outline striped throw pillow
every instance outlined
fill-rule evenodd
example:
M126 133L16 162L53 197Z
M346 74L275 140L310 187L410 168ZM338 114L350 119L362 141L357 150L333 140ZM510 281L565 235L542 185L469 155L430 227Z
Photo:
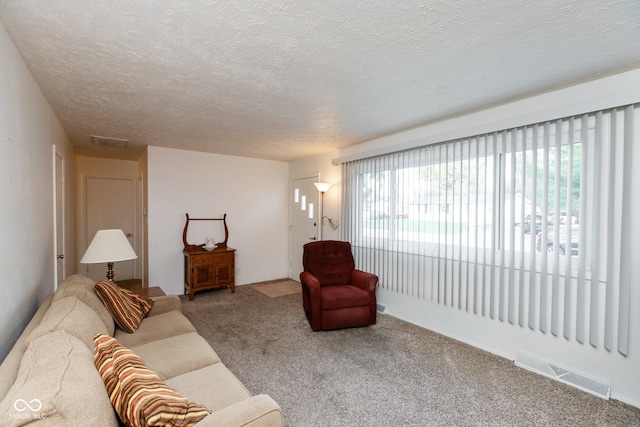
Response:
M95 284L95 292L112 316L114 320L121 329L129 333L133 333L137 330L141 323L143 318L147 315L153 305L153 300L148 298L137 295L130 291L122 288L113 282L103 280Z
M170 388L152 371L145 364L134 352L123 346L113 337L102 334L96 334L94 338L94 363L104 383L112 405L125 425L130 426L190 426L198 422L211 413L206 407L189 401L187 397Z

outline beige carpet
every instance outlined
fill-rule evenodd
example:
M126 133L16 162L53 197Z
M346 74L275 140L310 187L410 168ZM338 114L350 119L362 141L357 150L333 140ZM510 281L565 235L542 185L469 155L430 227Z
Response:
M286 427L313 427L496 426L501 427L524 426L640 426L640 409L613 400L607 401L517 367L512 362L387 315L378 315L378 324L368 327L313 333L304 314L301 292L271 299L258 290L263 286L238 286L236 292L204 292L191 301L181 295L182 310L227 366L253 394L268 393L283 409Z
M289 279L282 279L271 281L258 283L250 286L254 289L271 298L279 297L294 294L301 292L301 285L299 282Z

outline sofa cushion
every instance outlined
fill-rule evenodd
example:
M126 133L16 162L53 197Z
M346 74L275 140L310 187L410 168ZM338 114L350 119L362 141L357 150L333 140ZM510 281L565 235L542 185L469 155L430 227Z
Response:
M123 330L129 333L134 333L137 329L153 305L153 300L148 298L137 295L126 289L121 288L113 282L104 280L96 283L95 288L96 293L112 316L117 325Z
M176 377L166 380L166 384L170 387L187 396L195 401L199 402L215 412L232 405L240 401L250 398L251 394L233 373L222 363L218 363L198 370L192 371Z
M95 281L79 274L66 277L63 282L59 284L58 288L54 294L54 299L60 299L71 296L75 296L95 311L98 316L102 319L110 335L113 335L115 326L114 320L97 295L94 290Z
M89 349L93 349L93 336L97 333L108 333L106 326L94 311L75 296L55 300L53 300L49 309L38 326L28 335L25 341L27 345L36 338L40 337L56 330L64 330L82 341Z
M123 422L130 426L157 426L172 425L189 426L194 424L211 413L207 408L189 401L187 397L170 388L155 375L135 353L123 346L113 337L98 334L95 338L94 363L104 383L111 402Z
M118 422L100 377L94 367L92 353L81 341L63 330L58 330L32 340L24 355L18 371L16 380L4 399L0 403L0 425L6 426L35 425L69 425L75 422L85 425L117 426Z
M161 380L165 380L178 375L195 370L220 362L219 357L203 337L194 332L192 332L152 342L131 348L145 363L148 367L156 373ZM167 355L180 355L180 357L167 357Z
M179 310L172 311L145 318L137 330L133 335L120 330L116 329L114 337L123 345L130 348L135 346L144 344L196 331L193 325Z

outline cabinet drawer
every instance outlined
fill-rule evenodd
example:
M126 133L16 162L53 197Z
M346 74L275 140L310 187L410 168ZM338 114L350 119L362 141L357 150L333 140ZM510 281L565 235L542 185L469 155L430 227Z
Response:
M209 265L215 262L215 261L214 257L208 254L204 255L192 255L191 258L191 262L193 266L205 265Z
M225 262L227 263L233 261L233 253L227 252L222 253L218 253L191 255L193 266L202 265L208 265Z

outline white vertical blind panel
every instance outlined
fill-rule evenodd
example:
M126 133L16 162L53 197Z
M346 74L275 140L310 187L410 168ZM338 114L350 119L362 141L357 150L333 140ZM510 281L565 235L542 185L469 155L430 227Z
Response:
M630 230L632 226L631 210L630 203L632 190L631 185L633 177L632 169L633 149L633 138L634 134L633 125L634 113L632 105L624 108L623 172L622 187L622 210L621 229L623 230L621 234L621 253L619 265L620 275L620 285L618 306L619 312L618 325L618 337L617 350L624 355L628 355L629 341L630 294L631 280L631 274L630 274L632 258L631 253L631 233L626 233L625 230Z
M615 209L615 205L616 181L615 177L617 150L616 151L617 129L617 110L613 109L611 113L609 144L609 161L608 194L607 231L607 254L607 270L606 283L610 284L614 283L615 275L615 271L612 267L615 261L614 252ZM613 345L613 312L614 292L615 290L613 286L606 286L605 301L605 315L604 346L607 350L611 350Z
M543 256L540 271L541 271L540 286L540 312L539 327L541 331L545 333L549 331L549 297L548 256ZM543 167L542 208L543 212L549 212L549 172L550 156L549 152L551 137L551 127L549 122L544 123L543 144ZM548 246L548 234L544 233L541 240L541 250L544 251ZM543 224L546 224L544 217Z
M516 199L516 174L518 166L517 163L517 130L513 129L509 134L509 161L510 178L508 182L509 192L509 202L508 204L509 210L506 223L507 245L504 250L509 254L507 263L508 267L507 285L506 289L507 295L507 318L510 323L514 324L515 314L515 271L516 267L515 263L516 255L515 229Z
M600 240L601 216L601 209L591 209L592 219L591 228L593 248L591 252L590 261L591 272L589 314L589 343L595 347L599 345L598 327L600 318L599 303L600 262L600 255L596 249L601 247ZM587 151L591 156L587 164L590 165L593 172L591 183L592 193L592 206L602 206L601 195L601 187L602 182L605 178L602 172L603 133L603 112L595 113L594 122L593 144L588 144Z
M581 225L579 229L579 242L587 242L587 229L588 225L592 220L592 212L587 211L587 207L591 199L586 189L588 186L586 169L589 163L588 150L589 145L594 145L588 143L589 137L588 129L589 117L585 115L581 117L580 130L580 145L581 143L580 156L580 205L579 216ZM576 321L575 332L576 340L581 343L585 343L586 294L587 284L585 275L587 267L586 263L588 248L584 248L578 252L578 271Z
M530 329L535 329L536 319L535 315L537 306L536 295L537 283L536 262L537 258L536 239L530 239L529 248L530 257L529 270L528 320L527 324ZM531 161L536 173L532 174L531 185L529 189L530 207L527 213L533 218L536 214L536 208L539 204L537 193L538 189L538 182L537 178L538 172L538 156L539 134L539 127L537 124L532 127L532 138L531 149L532 157ZM545 228L548 216L543 216L542 227ZM523 200L523 213L527 210ZM547 212L543 207L542 212Z
M573 117L569 119L568 128L568 143L566 147L568 156L567 162L566 185L566 205L564 208L567 215L565 223L566 237L564 260L564 297L563 320L563 336L568 339L571 338L571 333L572 319L576 315L572 308L573 301L572 294L572 271L571 264L573 252L572 249L573 208L572 204L573 196L573 158L575 122ZM558 234L556 240L561 241Z
M553 129L554 133L554 145L553 160L555 165L554 170L553 188L554 190L554 208L555 218L553 232L553 236L558 236L560 231L560 221L558 220L560 213L560 197L561 155L562 121L559 120L554 123ZM555 238L553 242L553 262L552 290L551 303L551 333L557 336L559 332L560 312L560 262L559 239Z

